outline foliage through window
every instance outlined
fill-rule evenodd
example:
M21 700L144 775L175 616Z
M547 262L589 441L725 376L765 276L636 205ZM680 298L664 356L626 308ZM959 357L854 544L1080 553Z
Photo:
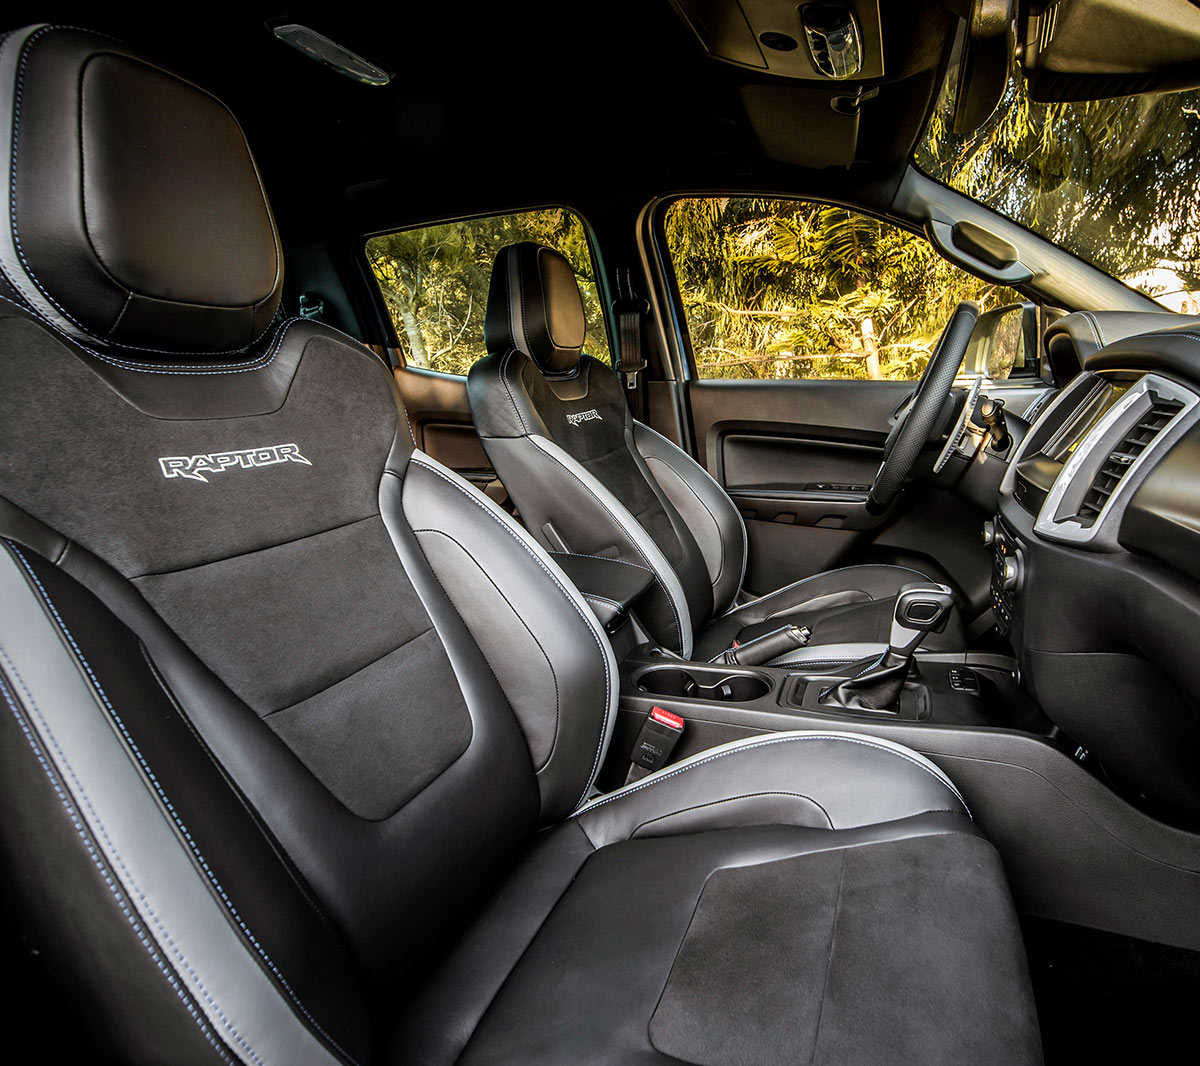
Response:
M956 303L976 299L987 309L1021 299L1013 290L977 279L942 259L923 237L865 215L834 206L797 201L750 198L693 198L676 201L667 212L666 233L700 378L850 378L912 380L919 377Z
M938 180L1004 214L1159 301L1171 310L1193 313L1200 311L1200 90L1086 102L1040 103L1029 99L1024 78L1014 66L1001 104L980 128L964 135L952 132L955 72L951 70L916 154L917 165Z
M594 267L581 218L566 208L552 208L414 228L367 239L366 256L394 324L406 365L464 376L475 361L487 354L484 338L484 318L491 271L496 254L509 244L533 240L563 253L574 269L583 298L587 328L584 352L611 363L603 310L596 284Z

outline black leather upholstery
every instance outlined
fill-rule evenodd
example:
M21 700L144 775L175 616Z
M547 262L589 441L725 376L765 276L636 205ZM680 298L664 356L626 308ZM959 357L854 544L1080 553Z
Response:
M1063 387L1082 371L1094 353L1120 341L1143 334L1164 330L1193 331L1200 325L1200 317L1164 312L1080 311L1064 315L1050 324L1045 331L1045 344L1057 386Z
M276 313L282 285L282 260L275 225L252 157L234 116L210 94L159 69L110 40L100 49L93 35L41 28L17 33L7 44L5 77L15 88L11 130L13 169L0 258L10 282L40 315L72 335L130 349L173 355L242 350L260 337ZM136 111L126 105L131 97L143 101Z
M571 373L579 361L586 331L584 312L573 271L566 259L554 251L531 242L524 242L506 247L499 255L492 276L486 312L485 329L489 338L503 338L503 347L519 349L532 358L543 372L552 374Z
M814 644L886 641L895 595L903 583L925 575L896 566L851 567L808 578L770 595L770 612L735 608L746 571L747 533L737 508L708 472L666 438L632 419L617 374L591 357L555 344L546 330L520 328L533 312L538 322L552 318L559 303L566 318L581 306L577 284L565 259L549 249L526 243L502 249L493 268L486 332L489 355L472 366L467 388L475 425L493 465L531 532L548 548L612 557L653 570L657 586L637 606L639 616L657 641L685 657L708 658L731 645L763 634L763 619L809 626ZM962 649L966 642L957 616L926 644L931 649Z
M788 732L712 750L613 795L588 799L611 732L616 664L594 616L551 557L489 500L413 448L391 374L369 351L322 325L290 322L235 357L180 360L194 340L185 316L161 319L166 357L143 361L70 333L17 292L0 300L0 865L7 917L59 987L53 1011L82 1019L103 1060L189 1063L366 1063L714 1061L739 1040L761 1062L804 1051L811 1062L876 1057L886 1038L896 1061L1036 1062L1038 1035L1014 912L997 860L945 774L911 750L860 736ZM0 97L9 116L23 62L61 39L75 58L25 103L76 106L89 53L112 54L108 40L54 30L11 35L0 46ZM743 953L776 1008L745 1017L709 1006ZM152 125L150 141L181 135L138 80L121 106ZM42 180L74 189L78 169L65 163ZM246 172L227 192L236 206L258 180ZM130 224L172 231L153 209ZM952 1019L931 1017L941 1000L954 1000ZM933 916L945 912L956 928L945 937Z

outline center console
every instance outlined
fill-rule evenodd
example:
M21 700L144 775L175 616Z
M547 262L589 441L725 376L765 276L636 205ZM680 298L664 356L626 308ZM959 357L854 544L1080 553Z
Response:
M726 742L762 733L799 729L837 730L911 738L911 730L1014 730L1048 739L1055 735L1053 726L1018 688L1011 657L985 653L918 653L904 678L896 705L888 708L834 706L821 700L822 693L860 672L864 663L823 663L815 658L810 665L740 667L678 660L652 645L640 645L621 662L621 694L612 745L614 753L632 752L644 723L656 706L678 716L686 723L679 746L670 754L673 762ZM606 768L599 784L606 790L623 785L629 764L617 755Z
M1187 389L1152 376L1084 374L1059 394L1014 448L1001 488L1001 506L982 532L991 560L990 603L1007 654L978 652L934 653L917 649L888 675L888 653L903 650L903 633L889 644L807 647L768 660L785 666L686 661L651 644L629 613L608 626L620 665L620 694L609 753L596 787L609 793L666 764L683 773L689 759L704 760L720 745L796 730L896 741L945 769L1000 852L1020 911L1200 949L1200 834L1183 831L1114 785L1108 773L1121 752L1145 743L1146 704L1188 712L1166 683L1166 669L1139 665L1130 633L1167 653L1190 617L1200 621L1200 589L1157 598L1145 594L1162 570L1111 549L1126 510L1137 512L1148 470L1185 430L1197 438L1183 471L1168 469L1172 484L1197 484L1195 456L1200 456L1200 407ZM1098 718L1113 723L1118 755L1103 754L1103 773L1079 741ZM1179 552L1198 578L1197 539ZM865 695L853 683L874 672L878 682ZM1162 523L1169 511L1143 503L1142 510Z

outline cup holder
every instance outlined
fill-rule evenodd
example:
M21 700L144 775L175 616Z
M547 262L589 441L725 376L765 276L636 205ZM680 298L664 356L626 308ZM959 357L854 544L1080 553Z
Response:
M645 672L638 679L638 686L644 691L653 695L737 703L750 702L766 695L770 690L770 683L762 677L740 674L729 674L719 671L693 671L676 668L657 668Z

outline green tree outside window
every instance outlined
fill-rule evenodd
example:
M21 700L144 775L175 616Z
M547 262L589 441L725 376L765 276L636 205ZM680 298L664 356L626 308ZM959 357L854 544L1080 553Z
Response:
M755 198L689 198L676 201L666 213L666 238L679 286L698 373L701 378L845 378L913 380L919 377L956 303L974 299L986 309L1021 299L1013 290L978 279L942 259L924 238L872 217L831 205Z
M464 376L475 361L487 354L483 326L492 266L497 253L505 246L522 241L534 241L557 250L567 258L575 272L583 298L587 328L584 351L611 364L604 315L582 219L566 208L552 208L414 228L370 238L366 243L366 256L394 326L407 366Z

